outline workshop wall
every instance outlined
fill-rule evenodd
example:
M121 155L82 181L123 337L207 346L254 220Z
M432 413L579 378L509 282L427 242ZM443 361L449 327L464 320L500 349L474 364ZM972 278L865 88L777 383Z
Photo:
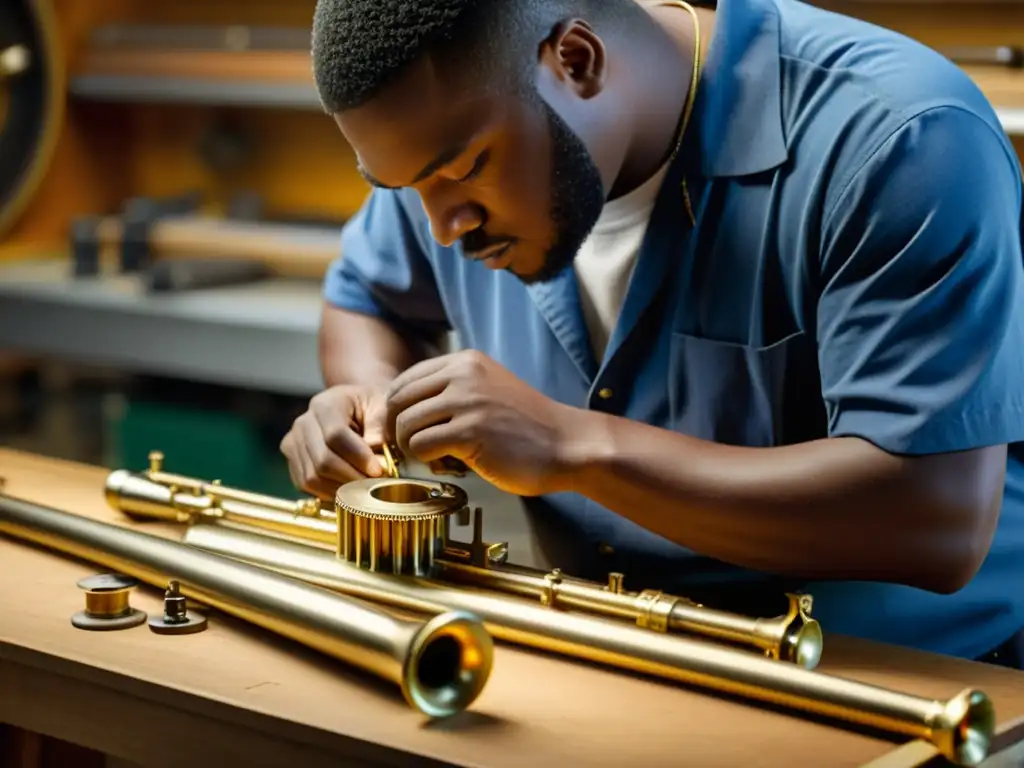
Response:
M71 95L55 158L35 200L0 246L0 257L23 254L25 248L63 246L70 221L81 214L113 212L131 195L173 195L188 190L202 192L208 210L225 211L234 197L247 190L258 190L268 215L341 221L358 207L369 189L355 171L354 156L330 121L315 109L286 109L190 104L184 99L172 104L103 103ZM184 0L172 3L152 3L139 0L54 0L71 79L90 63L89 33L101 26L116 23L180 25L266 25L307 30L316 0ZM901 31L932 46L1024 44L1024 4L1012 2L880 2L857 0L820 0L820 5ZM1015 70L975 70L971 72L998 106L1024 106L1024 78ZM287 65L295 72L308 79L308 59Z
M130 196L164 196L192 192L202 192L207 212L223 213L237 195L253 191L259 194L267 216L338 221L353 213L369 190L355 170L354 156L333 123L313 105L295 108L210 102L192 103L184 96L169 103L145 103L148 99L98 100L76 94L72 87L58 145L45 180L31 205L0 244L0 258L22 256L28 248L63 248L71 220L80 215L114 213ZM54 0L70 85L95 63L90 46L90 33L107 24L205 25L260 25L289 28L305 35L315 4L314 0L230 0L151 3L140 0ZM309 79L308 55L301 51L300 57L280 57L260 67L269 58L256 53L244 66L257 74L242 81ZM215 67L206 73L178 57L192 78L216 80L222 75ZM279 60L282 67L270 69Z

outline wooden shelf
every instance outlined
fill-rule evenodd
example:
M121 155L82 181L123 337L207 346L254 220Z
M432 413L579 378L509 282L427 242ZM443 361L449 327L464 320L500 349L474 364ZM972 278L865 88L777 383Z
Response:
M303 49L226 50L164 46L148 47L119 44L94 44L84 54L72 73L69 86L72 95L84 99L133 103L156 102L268 107L320 111L321 105L313 82L309 52ZM996 107L1005 130L1012 135L1024 135L1024 71L997 67L974 66L964 68Z
M268 50L264 51L162 50L116 49L87 51L72 73L68 87L73 96L97 101L194 103L233 106L259 106L311 110L322 109L313 83L309 53L305 51Z

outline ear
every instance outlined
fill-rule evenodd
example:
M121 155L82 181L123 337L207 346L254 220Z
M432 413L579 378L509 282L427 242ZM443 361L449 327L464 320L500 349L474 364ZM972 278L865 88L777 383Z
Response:
M604 43L588 23L579 19L571 19L557 25L550 36L540 45L540 64L549 70L559 84L572 90L579 98L588 99L597 95L603 90L606 74L607 57Z

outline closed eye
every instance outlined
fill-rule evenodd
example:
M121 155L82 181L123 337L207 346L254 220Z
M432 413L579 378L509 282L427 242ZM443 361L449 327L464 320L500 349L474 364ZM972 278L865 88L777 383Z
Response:
M480 175L487 163L490 157L490 150L486 149L479 154L469 172L462 177L458 179L458 183L465 183L474 179Z

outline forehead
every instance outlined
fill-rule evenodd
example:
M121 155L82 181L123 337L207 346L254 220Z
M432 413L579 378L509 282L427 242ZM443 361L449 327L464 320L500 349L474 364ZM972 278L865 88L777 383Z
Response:
M386 184L398 186L410 183L420 170L439 157L439 153L450 153L469 142L489 125L494 123L501 111L501 101L469 77L439 69L431 59L424 59L412 67L366 105L335 115L335 121L355 152L362 168L370 175Z

